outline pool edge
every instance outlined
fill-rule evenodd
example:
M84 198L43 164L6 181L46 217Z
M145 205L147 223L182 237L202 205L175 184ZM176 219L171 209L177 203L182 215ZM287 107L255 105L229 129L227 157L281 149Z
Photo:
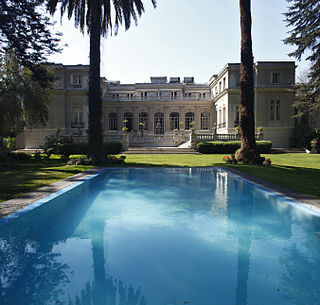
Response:
M224 171L228 172L240 177L261 188L265 190L297 203L301 205L307 209L311 210L320 215L320 200L305 194L294 191L263 179L246 173L233 168L226 167L220 166L215 167Z
M97 168L93 168L86 171L74 175L38 189L32 192L26 193L19 197L5 201L0 204L0 226L8 222L12 219L16 218L25 213L61 194L68 191L87 180L95 177L109 168L114 169L118 167L101 167ZM261 188L266 191L282 197L315 212L320 215L320 200L304 194L282 187L273 183L229 167L217 166L205 166L205 168L212 168L228 172L241 178ZM203 168L202 166L192 167L183 166L185 167L177 167L178 168ZM148 169L157 168L159 167L147 167ZM146 168L144 167L129 167L132 168Z
M8 222L12 219L16 218L34 208L41 205L45 202L73 188L87 180L93 178L106 170L106 168L93 168L86 171L79 173L58 181L49 185L42 187L32 192L26 193L21 196L0 203L0 226Z

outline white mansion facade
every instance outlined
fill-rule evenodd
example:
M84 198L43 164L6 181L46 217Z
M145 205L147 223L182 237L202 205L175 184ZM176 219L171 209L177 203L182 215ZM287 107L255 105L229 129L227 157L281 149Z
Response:
M195 83L193 77L151 77L149 83L122 84L118 81L109 81L104 78L101 79L103 102L103 125L105 140L112 140L121 139L124 126L134 139L141 139L136 144L147 143L146 145L178 145L177 141L172 141L172 135L184 132L193 128L196 134L203 135L212 134L212 127L215 126L217 134L226 135L235 133L235 127L239 125L240 81L240 64L227 64L218 75L214 75L210 78L209 83ZM295 99L295 94L293 88L295 81L295 62L258 62L254 65L255 85L255 121L257 127L263 127L264 139L271 140L274 146L288 146L290 133L294 125L294 109L292 105ZM58 127L62 135L81 134L84 138L88 125L88 101L87 97L88 83L88 65L70 65L54 64L53 68L56 76L54 95L49 110L49 120L46 127L27 129L17 137L17 147L22 148L36 148L43 143L45 136L53 134ZM182 137L180 142L186 139Z

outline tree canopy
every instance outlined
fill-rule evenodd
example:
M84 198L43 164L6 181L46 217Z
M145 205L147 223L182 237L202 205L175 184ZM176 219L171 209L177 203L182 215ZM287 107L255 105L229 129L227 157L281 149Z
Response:
M298 110L303 113L307 112L311 113L320 110L320 4L319 0L287 0L290 4L288 10L285 14L287 26L291 28L288 34L290 35L284 41L287 45L292 45L296 47L295 51L289 54L300 61L303 54L307 54L307 59L311 64L310 73L308 82L298 85L298 91L301 93L297 104Z
M51 34L52 23L45 13L45 8L42 0L0 0L0 53L3 54L13 49L19 62L25 65L29 63L38 63L44 61L49 54L59 51L59 33L55 34Z
M22 130L25 124L31 127L45 124L48 118L48 107L52 90L54 78L53 74L47 66L43 65L31 65L27 68L20 65L16 56L11 52L0 57L0 138L10 135L14 135L18 132Z

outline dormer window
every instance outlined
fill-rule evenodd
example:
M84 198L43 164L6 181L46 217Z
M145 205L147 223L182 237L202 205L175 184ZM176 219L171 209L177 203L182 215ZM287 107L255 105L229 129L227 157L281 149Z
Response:
M272 73L271 76L271 83L274 84L280 84L280 73Z

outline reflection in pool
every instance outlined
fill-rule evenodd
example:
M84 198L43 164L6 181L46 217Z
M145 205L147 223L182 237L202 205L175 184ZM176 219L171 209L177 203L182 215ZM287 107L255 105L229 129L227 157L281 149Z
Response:
M264 191L228 173L210 168L162 168L158 169L109 169L99 176L84 183L0 227L0 304L13 305L60 304L75 305L145 305L194 304L198 305L227 304L279 305L292 304L318 304L320 297L320 216L309 214L277 196Z

